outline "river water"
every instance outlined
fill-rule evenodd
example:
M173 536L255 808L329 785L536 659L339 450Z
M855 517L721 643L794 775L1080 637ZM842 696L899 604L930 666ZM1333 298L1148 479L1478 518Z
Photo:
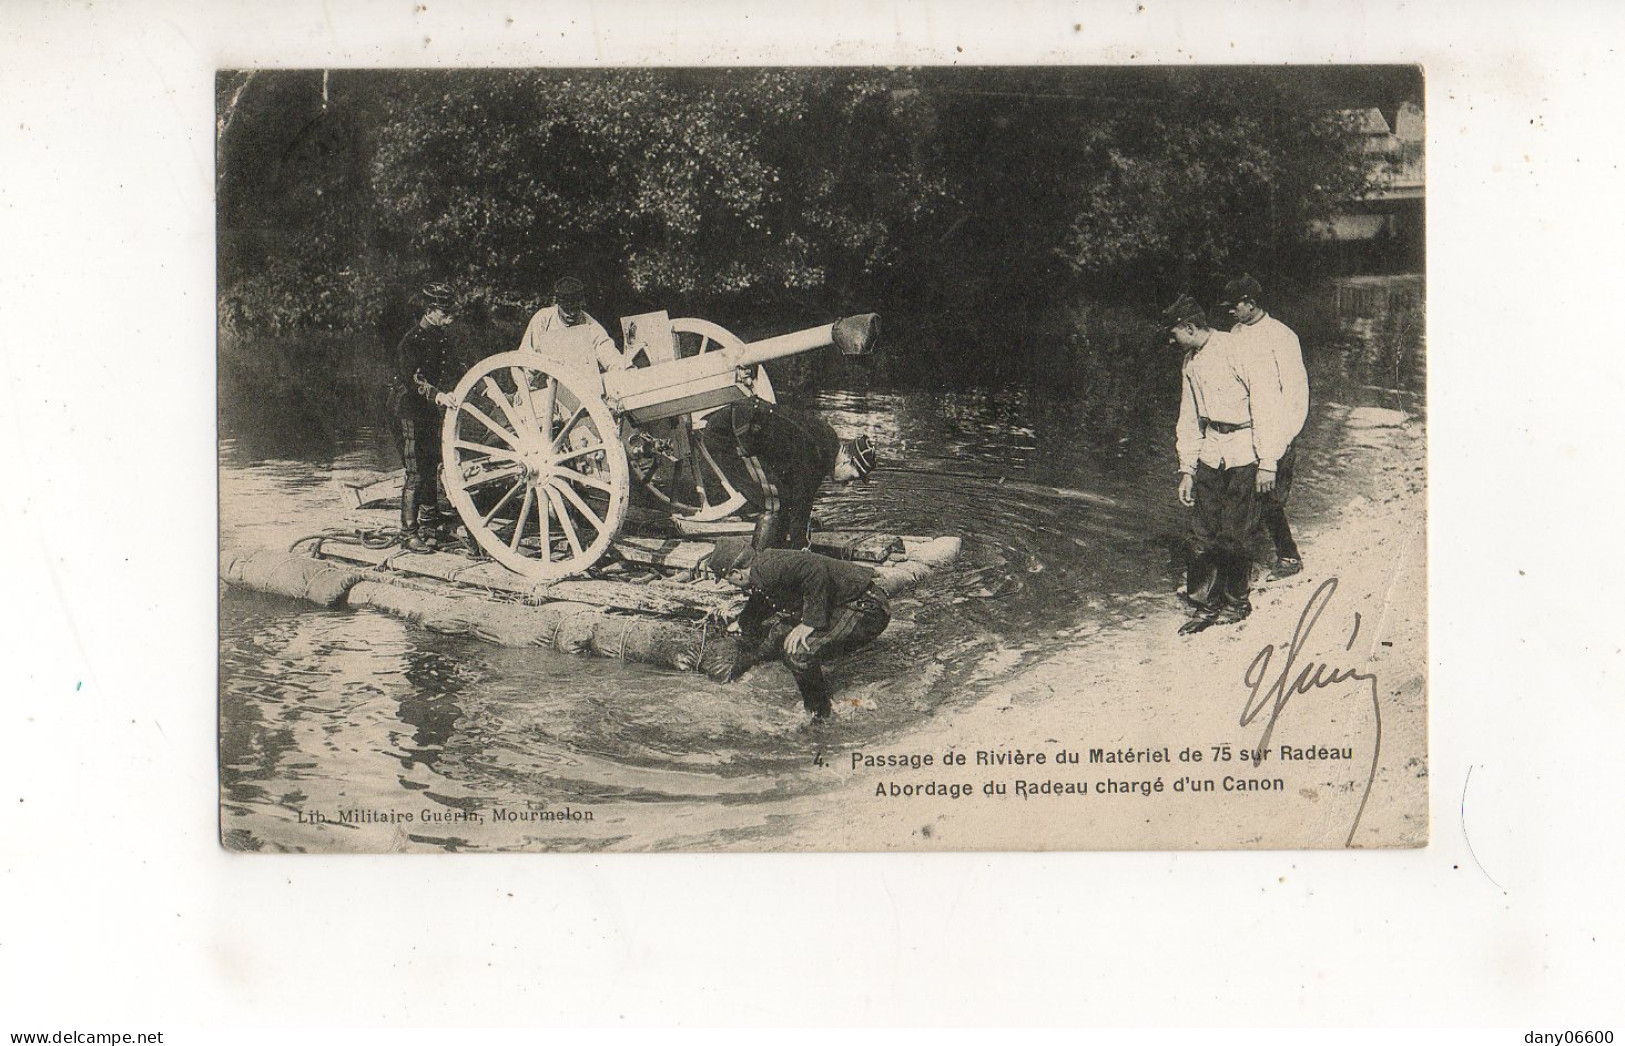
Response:
M894 623L875 645L834 667L839 714L828 724L811 724L782 665L765 666L731 685L716 684L701 675L441 635L378 612L325 609L223 587L220 610L220 742L223 836L234 849L292 850L370 849L376 840L344 825L307 824L309 811L410 809L449 815L493 807L641 806L656 814L667 803L774 804L816 785L798 773L811 750L892 747L943 710L987 699L1025 662L1106 629L1127 627L1177 589L1186 519L1175 498L1172 428L1176 368L1167 386L1132 403L1046 398L1026 392L825 392L810 401L842 433L871 432L890 463L862 483L826 490L815 512L826 527L962 537L962 559L894 603ZM347 511L342 481L396 468L399 462L384 429L289 434L267 425L227 422L220 449L222 546L282 546L332 524ZM1303 442L1293 520L1309 527L1334 505L1344 458L1332 413L1316 410ZM411 831L396 833L396 849L536 848L536 842L504 842L421 817ZM724 829L669 845L722 845ZM598 835L581 846L639 845Z

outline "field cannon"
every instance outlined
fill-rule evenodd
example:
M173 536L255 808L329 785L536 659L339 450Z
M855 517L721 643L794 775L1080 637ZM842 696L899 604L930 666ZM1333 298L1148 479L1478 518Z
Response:
M873 314L853 316L825 325L746 344L719 325L691 318L671 319L662 311L623 319L624 353L633 366L601 374L565 341L576 328L562 330L557 352L513 351L485 358L468 371L451 394L442 425L443 489L471 536L489 556L515 572L538 581L584 572L604 555L624 523L635 487L675 515L704 520L724 519L745 504L695 434L708 412L752 395L774 398L763 363L833 345L848 356L867 353L878 335L879 319Z

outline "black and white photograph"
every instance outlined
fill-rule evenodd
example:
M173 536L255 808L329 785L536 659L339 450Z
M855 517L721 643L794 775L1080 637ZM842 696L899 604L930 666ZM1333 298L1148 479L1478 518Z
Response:
M216 82L221 576L220 699L221 840L232 850L281 852L1395 847L1427 842L1425 128L1423 70L1398 65L1309 67L703 68L220 71Z
M1270 0L802 0L794 5L711 0L10 0L0 5L0 540L6 551L0 734L0 1041L54 1043L521 1042L641 1031L714 1043L806 1028L847 1040L1082 1027L1141 1042L1346 1040L1358 1028L1401 1042L1610 1043L1618 1033L1625 911L1617 902L1621 612L1608 572L1625 491L1613 478L1625 361L1611 346L1621 264L1625 7Z

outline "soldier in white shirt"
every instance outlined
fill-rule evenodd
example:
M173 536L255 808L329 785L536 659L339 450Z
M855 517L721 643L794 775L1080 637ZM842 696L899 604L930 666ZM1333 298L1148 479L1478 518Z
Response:
M1257 365L1253 356L1240 351L1231 335L1213 330L1197 302L1184 295L1162 314L1172 341L1186 352L1182 370L1182 396L1175 437L1180 471L1178 497L1192 512L1193 557L1188 567L1186 593L1198 613L1179 630L1185 635L1214 625L1238 622L1250 614L1251 550L1260 525L1260 469L1263 458L1274 464L1278 449L1269 439L1275 425L1260 420L1274 417L1279 408L1272 371Z
M554 285L554 304L541 309L531 318L518 348L565 364L569 369L596 378L597 372L627 369L632 363L619 352L605 329L585 311L586 287L578 278L566 276Z
M1291 329L1270 315L1258 304L1262 294L1259 283L1247 274L1227 282L1220 304L1236 321L1230 333L1242 350L1254 356L1261 369L1274 368L1280 406L1278 416L1268 420L1275 429L1269 441L1284 448L1276 462L1261 461L1257 488L1261 496L1263 524L1275 547L1276 564L1269 576L1272 580L1290 576L1302 570L1301 556L1285 514L1285 507L1292 485L1296 454L1295 442L1306 422L1309 404L1309 384L1298 337Z

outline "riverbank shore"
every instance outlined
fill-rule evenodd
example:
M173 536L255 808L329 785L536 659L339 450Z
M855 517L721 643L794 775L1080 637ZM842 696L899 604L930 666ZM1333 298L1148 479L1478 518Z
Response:
M1185 616L1174 594L1144 603L1122 626L1086 626L1054 637L1055 647L990 689L990 696L890 745L834 755L821 771L836 778L787 831L745 844L753 848L864 850L1143 849L1417 846L1427 843L1427 618L1425 425L1395 412L1327 406L1340 414L1339 470L1348 489L1341 508L1312 523L1296 522L1306 569L1292 579L1255 583L1253 615L1238 625L1179 636Z

